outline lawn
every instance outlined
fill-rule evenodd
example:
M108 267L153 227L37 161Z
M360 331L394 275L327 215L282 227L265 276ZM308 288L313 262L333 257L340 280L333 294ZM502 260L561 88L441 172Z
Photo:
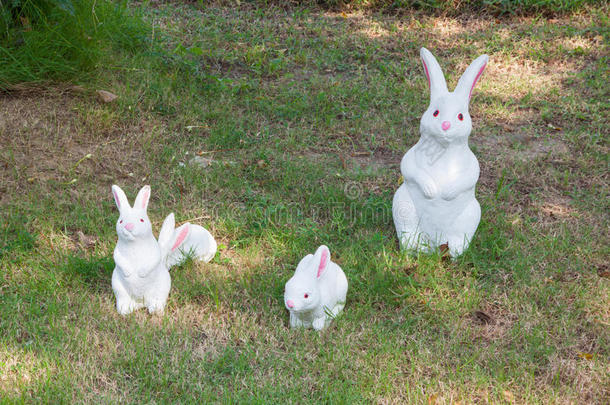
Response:
M150 26L140 46L115 50L87 76L68 83L25 85L0 96L0 403L209 403L610 403L609 175L608 5L602 3L558 16L445 16L418 11L396 15L306 8L207 5L156 2L131 9ZM491 61L473 93L470 111L474 124L469 143L482 167L476 195L482 206L482 219L469 251L453 262L436 254L411 256L399 250L391 215L392 196L401 181L399 167L402 155L419 138L419 120L428 104L428 87L418 55L421 45L431 50L443 67L450 89L473 58L487 52ZM126 317L118 316L110 284L118 214L110 190L112 183L122 186L131 201L144 183L152 186L149 214L156 233L167 214L205 226L217 239L220 250L211 263L188 262L172 270L172 289L165 314L154 317L142 310ZM326 331L290 330L282 292L300 259L325 243L350 282L345 312ZM99 88L119 95L113 103L102 103L94 94ZM194 163L199 157L213 160L207 167Z

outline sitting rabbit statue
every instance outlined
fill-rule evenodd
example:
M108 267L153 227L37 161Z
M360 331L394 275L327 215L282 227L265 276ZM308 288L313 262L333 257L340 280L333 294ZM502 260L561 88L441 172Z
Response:
M313 255L309 254L302 259L298 265L294 275L285 285L284 300L286 308L290 311L290 324L292 328L300 327L313 328L317 330L323 330L344 308L348 286L348 281L342 269L335 263L330 260L330 253L327 246L321 245Z
M216 250L216 243L206 230L198 226L187 223L175 229L175 222L173 212L165 219L160 232L158 242L154 237L150 220L147 215L147 208L150 196L150 186L144 186L139 192L132 208L129 204L126 195L120 187L113 185L112 192L120 214L116 224L118 239L113 255L115 266L112 277L112 286L116 299L117 310L122 316L145 306L152 313L162 313L164 309L171 286L169 267L187 258L185 248L190 249L207 261L212 258Z
M432 249L447 243L451 257L459 256L468 246L479 224L481 213L480 206L475 197L475 188L479 175L479 163L467 144L472 125L468 109L472 90L483 72L489 59L487 55L482 55L473 61L461 77L454 91L449 93L442 70L433 55L423 47L420 53L430 89L430 105L421 118L419 141L403 156L400 167L404 182L395 193L393 201L393 218L401 246L409 250Z

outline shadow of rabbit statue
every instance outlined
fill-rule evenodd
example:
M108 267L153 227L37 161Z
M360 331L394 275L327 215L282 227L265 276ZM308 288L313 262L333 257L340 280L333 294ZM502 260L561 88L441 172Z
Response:
M486 67L489 57L483 54L473 61L460 78L454 91L449 93L441 67L432 54L425 48L421 48L420 55L430 89L430 104L420 120L420 139L402 158L400 168L404 181L394 195L392 213L400 245L407 250L429 251L447 243L451 257L459 256L468 246L479 224L481 213L480 206L475 197L475 187L479 177L479 164L467 143L473 125L468 110L472 90Z
M132 207L129 203L125 194L120 187L113 185L112 192L120 215L116 223L118 239L113 255L115 266L112 277L112 288L116 298L116 307L119 314L125 315L145 306L150 313L163 313L171 286L170 268L186 259L189 255L206 262L210 261L216 253L217 245L211 234L201 226L186 223L175 229L174 213L169 214L164 221L157 240L153 235L151 223L147 215L147 208L151 192L150 186L146 185L139 192Z

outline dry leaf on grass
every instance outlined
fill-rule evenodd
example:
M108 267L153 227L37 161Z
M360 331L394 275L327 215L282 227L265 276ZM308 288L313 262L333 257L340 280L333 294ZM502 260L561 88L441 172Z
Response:
M441 260L445 262L447 262L451 260L448 243L444 243L439 246L441 255Z
M86 235L81 231L79 230L77 233L78 242L82 247L86 248L90 248L94 247L98 239L94 236Z
M578 357L582 359L588 360L592 360L593 358L593 354L584 352L580 352L582 353L578 353Z
M96 92L100 100L105 103L109 103L113 101L118 98L118 96L110 92L103 90L97 90Z
M599 277L606 278L610 278L610 270L608 270L608 266L606 265L602 265L598 267L598 269L597 273Z

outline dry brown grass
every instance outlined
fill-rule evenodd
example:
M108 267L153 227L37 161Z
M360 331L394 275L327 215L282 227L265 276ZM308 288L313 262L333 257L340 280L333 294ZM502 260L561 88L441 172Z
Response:
M137 179L137 183L144 182L152 170L143 145L163 131L161 123L152 119L143 119L136 123L125 121L114 109L99 105L96 100L67 93L52 94L46 92L3 96L0 100L0 141L3 146L0 156L0 202L7 203L16 196L27 194L34 190L56 190L64 185L67 192L77 195L96 195L99 187L107 187L113 182Z

